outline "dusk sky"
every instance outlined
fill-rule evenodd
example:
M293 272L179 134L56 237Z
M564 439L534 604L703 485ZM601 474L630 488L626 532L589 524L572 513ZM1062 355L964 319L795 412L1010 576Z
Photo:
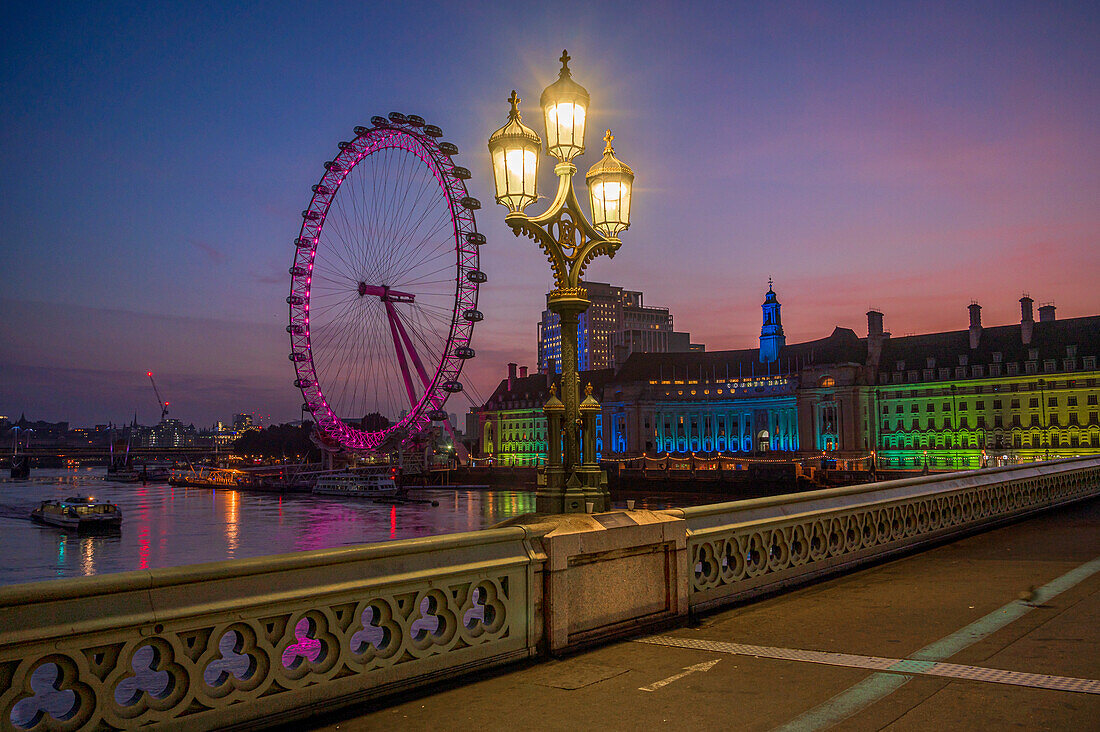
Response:
M1021 293L1057 305L1058 318L1100 314L1100 3L1082 3L438 3L43 3L8 8L2 68L5 109L0 118L0 210L4 259L0 414L81 424L159 419L146 371L154 371L174 417L200 426L251 411L282 422L300 417L285 325L294 240L313 185L354 127L391 111L420 114L460 148L456 162L473 170L470 193L481 200L483 321L473 333L478 356L462 375L474 394L487 398L510 362L536 364L536 325L552 280L545 259L530 240L513 237L493 199L486 139L507 118L509 92L517 89L525 122L542 133L537 98L556 76L561 49L569 49L574 78L592 93L586 154L576 162L583 173L599 157L602 130L613 128L617 154L638 176L631 223L615 260L597 259L587 277L644 291L646 304L670 307L678 327L711 350L756 346L768 276L774 276L788 342L824 337L838 324L866 335L866 310L878 307L894 335L966 328L968 303L979 301L986 326L1017 322ZM447 410L464 414L471 401L457 394Z

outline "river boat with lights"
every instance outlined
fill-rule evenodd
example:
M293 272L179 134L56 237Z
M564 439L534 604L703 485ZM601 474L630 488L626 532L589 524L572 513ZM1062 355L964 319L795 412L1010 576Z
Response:
M314 494L368 498L386 498L399 496L399 489L391 470L361 473L344 472L325 474L318 477L312 491Z
M58 527L82 530L108 530L121 528L122 513L117 505L104 501L98 501L94 497L77 495L63 500L45 500L30 514L33 521Z

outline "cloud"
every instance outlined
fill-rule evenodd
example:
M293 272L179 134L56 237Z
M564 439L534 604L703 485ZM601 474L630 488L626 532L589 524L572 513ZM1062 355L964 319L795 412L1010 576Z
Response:
M196 239L189 239L188 242L198 249L208 258L213 262L217 264L223 263L226 258L224 252L207 242Z

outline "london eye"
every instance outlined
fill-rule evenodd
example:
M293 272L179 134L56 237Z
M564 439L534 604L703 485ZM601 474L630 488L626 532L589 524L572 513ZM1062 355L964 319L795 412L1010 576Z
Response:
M449 396L464 389L459 379L464 362L476 355L470 344L474 325L483 318L477 307L479 285L487 279L479 267L479 248L486 239L477 231L474 213L481 205L465 189L471 171L454 163L457 146L439 140L443 131L418 116L392 113L387 117L373 116L370 127L354 127L354 138L339 144L338 154L324 165L325 170L303 215L290 272L289 316L290 354L304 406L314 417L319 439L331 447L352 450L374 450L393 437L424 433L434 422L446 422L445 404Z

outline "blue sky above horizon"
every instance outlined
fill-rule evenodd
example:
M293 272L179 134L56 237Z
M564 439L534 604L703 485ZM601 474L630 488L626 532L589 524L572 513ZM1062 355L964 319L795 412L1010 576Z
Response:
M677 325L712 350L752 346L759 333L761 295L774 275L789 342L822 337L838 324L865 333L865 310L878 307L896 334L964 328L969 301L980 301L987 325L1014 322L1021 293L1058 304L1059 318L1100 313L1100 75L1100 8L1094 3L885 4L881 3L615 3L370 5L339 3L195 3L25 4L13 11L2 50L6 109L0 120L0 237L5 255L0 414L85 423L157 418L145 371L154 370L177 417L201 425L251 410L281 421L298 417L284 329L293 240L312 185L353 126L396 109L439 124L474 174L470 193L482 200L483 321L473 339L479 354L464 377L486 397L511 361L535 365L535 327L551 280L544 259L529 241L513 238L492 199L485 139L506 118L508 92L518 89L527 122L538 128L537 96L556 75L561 48L569 48L575 77L593 96L585 170L599 154L597 130L614 128L617 153L638 173L633 224L616 259L595 261L588 277L645 291L647 304L671 307ZM464 412L469 402L455 398L450 411Z

